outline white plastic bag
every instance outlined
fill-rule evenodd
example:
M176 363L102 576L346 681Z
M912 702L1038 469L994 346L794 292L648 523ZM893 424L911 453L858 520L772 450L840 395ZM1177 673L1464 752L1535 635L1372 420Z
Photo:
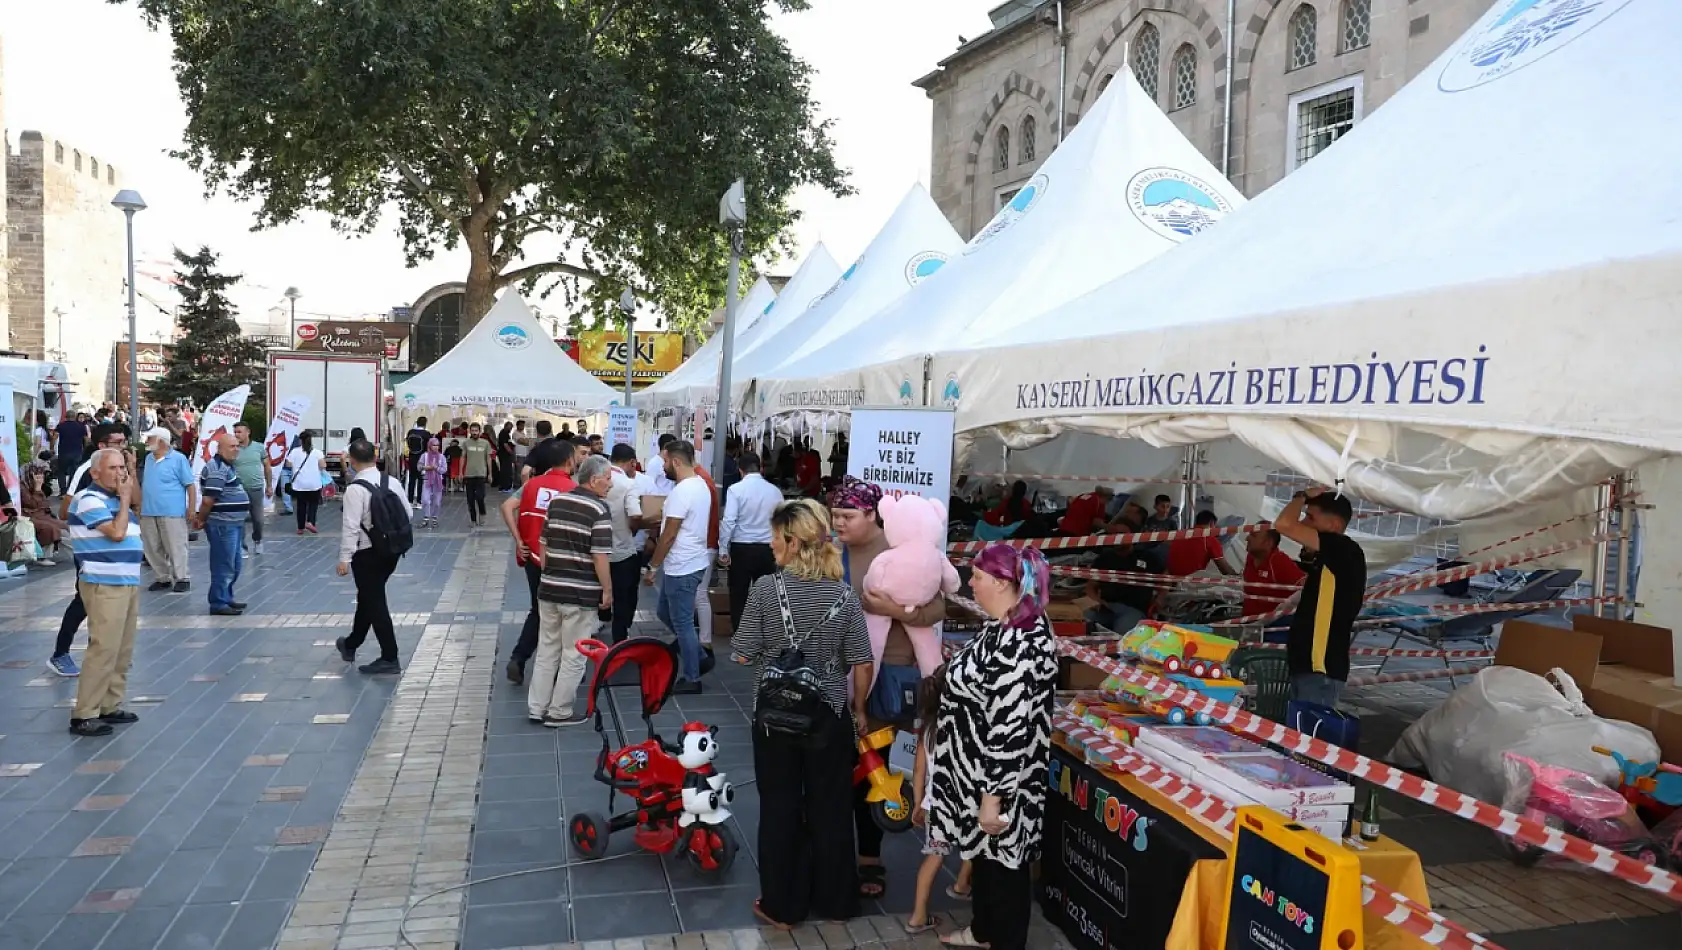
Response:
M1471 685L1455 690L1444 703L1421 718L1406 731L1388 756L1393 763L1408 768L1425 767L1434 782L1487 802L1500 804L1508 790L1502 755L1510 751L1544 764L1577 770L1615 787L1619 776L1614 760L1593 751L1595 745L1614 750L1635 761L1656 761L1661 753L1650 731L1632 724L1598 717L1582 702L1581 694L1569 675L1555 669L1549 676L1560 685L1557 689L1548 679L1516 668L1493 666L1480 671Z

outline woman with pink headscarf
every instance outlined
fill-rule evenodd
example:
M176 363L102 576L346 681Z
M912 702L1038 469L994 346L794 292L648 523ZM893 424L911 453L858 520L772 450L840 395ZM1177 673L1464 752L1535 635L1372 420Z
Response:
M426 452L421 456L418 467L423 476L422 507L422 526L437 527L448 469L448 461L440 449L441 442L436 436L429 440Z

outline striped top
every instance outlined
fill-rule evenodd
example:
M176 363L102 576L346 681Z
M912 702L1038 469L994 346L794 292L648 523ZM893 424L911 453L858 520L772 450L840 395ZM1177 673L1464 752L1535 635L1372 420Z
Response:
M213 455L206 464L201 474L201 490L205 498L214 502L207 521L242 523L248 519L250 506L248 493L241 482L236 467L217 455Z
M123 540L113 542L97 529L116 519L122 508L119 498L96 484L76 493L69 510L68 532L73 554L81 579L90 583L117 586L138 586L143 552L142 538L137 520L130 517Z
M603 590L595 571L594 556L610 557L613 549L612 521L606 504L597 496L582 488L575 488L553 498L549 503L542 538L544 549L544 565L540 583L539 598L548 602L594 608L600 605Z
M794 626L804 660L820 677L826 700L837 715L846 721L851 668L874 661L863 610L855 592L845 582L837 580L806 580L784 572L783 576ZM767 665L794 643L782 617L775 573L758 578L752 585L739 624L732 637L732 659L755 667L756 681L763 681ZM839 602L839 610L829 616Z

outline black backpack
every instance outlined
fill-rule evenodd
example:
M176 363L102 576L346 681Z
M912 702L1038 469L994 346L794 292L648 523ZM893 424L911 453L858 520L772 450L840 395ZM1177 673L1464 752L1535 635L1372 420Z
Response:
M389 477L382 471L378 488L366 481L353 480L351 485L360 485L369 491L369 526L366 530L372 550L386 557L400 558L413 548L414 540L411 511L407 500L391 490Z
M755 725L766 733L808 740L816 735L819 718L828 707L819 673L808 661L801 648L810 634L835 619L844 603L844 597L839 599L806 635L797 635L788 598L784 575L780 571L773 575L785 632L791 644L766 666L757 694Z
M417 460L426 450L429 437L421 434L419 430L411 430L406 440L408 451L411 460Z

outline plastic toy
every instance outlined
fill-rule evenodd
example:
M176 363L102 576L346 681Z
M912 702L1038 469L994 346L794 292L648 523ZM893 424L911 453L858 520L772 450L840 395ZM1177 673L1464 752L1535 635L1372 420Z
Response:
M656 733L652 720L669 698L678 671L674 647L655 638L634 637L611 646L589 639L578 642L578 650L595 663L586 713L603 739L594 778L609 787L607 813L580 812L568 819L568 836L573 849L582 857L593 860L606 854L611 834L634 829L634 843L647 852L684 855L700 873L719 876L729 869L740 847L729 821L734 788L713 765L719 750L715 727L696 722L684 724L677 744L668 743ZM598 697L610 688L614 675L630 668L638 670L642 717L647 727L647 738L634 744L628 741L619 712L613 703L598 703ZM615 749L603 724L602 706L608 707L619 746ZM636 807L614 814L615 797L622 792Z
M1643 863L1664 867L1669 859L1669 849L1650 834L1628 801L1619 793L1582 772L1541 764L1531 759L1510 752L1503 755L1508 781L1508 810L1521 810L1527 817L1624 854ZM1543 849L1507 839L1513 861L1524 866L1534 865L1548 853Z
M1620 791L1631 804L1649 813L1653 821L1660 821L1682 808L1682 767L1660 762L1632 762L1619 753L1600 746L1593 746L1592 751L1613 758L1620 771Z
M1158 634L1139 647L1137 653L1140 659L1156 664L1169 673L1187 672L1196 679L1225 679L1224 663L1237 647L1237 641L1187 626L1164 624Z
M889 769L879 750L893 745L898 729L891 726L872 733L858 740L859 757L854 770L854 785L868 783L866 799L872 818L885 832L898 833L910 829L913 806L907 786L907 776Z
M1213 721L1207 714L1163 699L1117 677L1109 677L1102 685L1103 690L1115 695L1121 700L1139 708L1172 725L1210 725ZM1207 681L1184 675L1169 675L1169 679L1204 696L1229 705L1241 705L1242 682L1235 680L1217 680Z

